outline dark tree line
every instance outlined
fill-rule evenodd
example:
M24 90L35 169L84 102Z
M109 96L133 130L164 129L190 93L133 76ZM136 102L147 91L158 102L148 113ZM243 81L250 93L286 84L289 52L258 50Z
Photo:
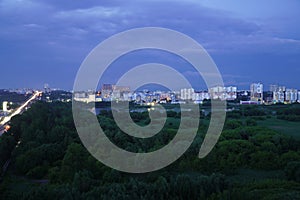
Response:
M11 158L11 164L8 172L0 187L0 199L7 199L161 199L246 199L261 198L278 199L284 196L299 197L300 179L300 143L294 139L269 129L257 126L256 119L250 116L265 116L260 111L249 108L244 110L249 117L245 120L229 116L226 121L225 128L217 145L206 159L199 160L197 156L208 126L205 120L209 120L209 116L202 118L197 136L193 144L181 158L173 164L157 172L139 175L126 174L111 169L105 166L90 155L81 143L73 123L71 108L71 104L58 102L50 103L37 102L33 105L31 109L20 116L15 117L11 122L12 127L10 131L0 138L0 154L2 163L7 159ZM121 131L116 125L110 111L102 111L98 117L99 122L104 130L106 135L118 146L132 152L146 152L158 149L165 145L176 135L180 120L180 113L168 112L168 118L162 131L152 138L143 140L131 137ZM276 171L283 176L270 179L236 180L232 179L239 169L247 169L255 172L264 171ZM130 114L134 121L142 126L149 124L149 114L145 112L137 113ZM17 190L14 185L21 185Z

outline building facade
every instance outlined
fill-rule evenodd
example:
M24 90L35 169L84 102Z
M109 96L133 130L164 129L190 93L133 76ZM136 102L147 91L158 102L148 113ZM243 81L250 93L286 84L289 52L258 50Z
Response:
M250 87L251 101L252 101L260 103L263 103L263 84L259 83L253 83L253 85L252 83Z
M230 86L228 87L222 87L218 86L216 87L210 88L209 91L211 99L229 100L233 100L237 99L237 87Z
M273 103L283 103L285 102L285 98L286 88L285 86L278 86L274 92L273 93Z
M181 93L180 98L183 100L192 100L194 95L194 93L195 93L193 88L184 88L186 89L181 89Z
M293 103L297 102L298 98L298 91L295 89L287 89L285 95L285 102L288 103Z
M3 112L8 112L8 103L9 102L5 101L3 103Z

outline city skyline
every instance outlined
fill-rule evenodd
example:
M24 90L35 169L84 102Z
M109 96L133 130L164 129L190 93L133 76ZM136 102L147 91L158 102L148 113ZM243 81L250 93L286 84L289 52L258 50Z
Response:
M219 68L226 85L236 85L241 88L246 89L251 82L257 82L261 81L268 85L279 82L291 88L297 88L300 84L297 78L300 71L300 60L299 56L300 46L299 33L300 2L295 0L284 2L278 0L272 1L247 1L243 2L232 0L225 3L219 0L201 1L153 1L147 0L142 2L132 1L104 1L98 4L92 1L78 2L43 1L31 0L26 1L2 0L0 4L0 38L2 47L0 57L4 75L0 80L1 88L17 88L28 87L37 88L45 82L55 87L71 91L77 71L83 60L94 47L107 38L115 34L128 29L149 26L163 27L173 29L184 33L196 40L206 49ZM190 77L192 81L198 81L199 77L194 77L194 73L176 57L158 52L135 53L119 59L107 75L108 79L115 80L119 74L133 66L155 60L172 66L179 65L183 74ZM199 80L199 88L203 83ZM180 11L180 16L176 15Z
M163 103L182 104L180 103L192 102L196 104L201 104L206 100L238 101L241 104L255 104L259 105L263 104L268 105L280 103L290 104L295 103L300 103L300 90L293 88L288 88L281 85L270 85L268 90L264 90L265 86L261 83L252 83L250 86L250 90L238 90L238 87L232 86L217 86L210 88L207 90L196 90L193 88L182 88L179 90L138 90L132 91L129 86L123 86L108 84L103 84L101 89L97 91L73 91L74 100L89 103L94 102L133 101L139 104Z
M242 88L237 85L229 84L224 84L224 87L236 87L238 92L239 91L251 91L252 89L253 84L260 84L264 87L262 87L262 91L265 92L271 91L272 92L276 91L276 89L283 90L293 89L300 90L300 87L290 87L286 85L279 83L272 83L268 85L261 81L256 82L252 81L254 82L250 82L248 86L242 87ZM42 86L40 86L36 88L32 87L12 88L0 88L0 90L5 90L13 92L14 91L18 93L26 93L31 92L36 90L51 91L57 91L61 90L62 91L73 92L73 90L71 89L66 89L57 87L53 87L47 83L46 83ZM130 85L118 85L115 83L108 82L102 84L97 87L97 90L94 90L91 88L86 91L92 91L96 92L101 91L103 87L112 87L114 91L115 90L119 90L115 88L125 88L129 91L133 92ZM165 87L160 85L154 84L148 84L142 86L135 90L136 91L142 91L146 90L151 91L173 91ZM190 87L196 91L208 91L212 88L207 88L207 86L200 88ZM174 91L178 91L182 89L189 89L185 87L181 87L177 90L172 90ZM219 85L214 85L214 87L222 87Z

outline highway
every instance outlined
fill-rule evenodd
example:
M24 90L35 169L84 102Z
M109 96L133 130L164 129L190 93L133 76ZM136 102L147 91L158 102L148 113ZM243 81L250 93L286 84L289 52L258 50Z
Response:
M3 130L3 126L6 124L15 116L22 113L27 106L34 100L38 97L39 97L42 92L36 91L30 99L28 100L22 105L14 111L8 116L4 117L2 121L0 123L0 136L2 135L4 131Z

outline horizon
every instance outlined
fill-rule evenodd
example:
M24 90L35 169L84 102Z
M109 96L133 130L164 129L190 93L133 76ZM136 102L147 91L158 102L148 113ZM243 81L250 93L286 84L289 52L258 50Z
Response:
M131 86L127 85L125 87L129 87L131 93L132 92L140 92L146 90L150 92L157 92L155 91L167 92L171 91L172 92L177 92L181 90L182 89L194 89L195 92L204 92L209 90L209 88L199 88L195 89L194 87L188 88L184 87L177 90L171 90L166 87L160 85L154 84L148 84L142 86L135 90L131 90ZM257 83L252 82L249 86L249 88L241 88L236 85L225 85L224 83L224 87L235 87L237 88L237 92L250 91L251 89L251 84L262 84L263 86L263 92L270 92L270 86L285 87L287 91L289 89L294 89L299 91L300 93L300 88L295 88L289 87L285 85L279 84L271 84L266 86L263 82L255 82ZM4 90L8 91L13 90L11 91L18 90L42 90L46 89L42 87L40 88L36 88L24 87L22 88L0 88L0 90ZM50 90L53 91L58 91L75 92L71 89L69 90L67 89L55 87L53 88L49 85L48 84ZM74 91L77 92L88 92L90 91L97 92L102 90L102 86L97 88L97 90L90 89L82 91ZM105 83L104 84L111 85L115 85L117 84L111 83ZM216 85L213 87L222 87L217 85ZM120 85L120 86L124 86L126 85Z

